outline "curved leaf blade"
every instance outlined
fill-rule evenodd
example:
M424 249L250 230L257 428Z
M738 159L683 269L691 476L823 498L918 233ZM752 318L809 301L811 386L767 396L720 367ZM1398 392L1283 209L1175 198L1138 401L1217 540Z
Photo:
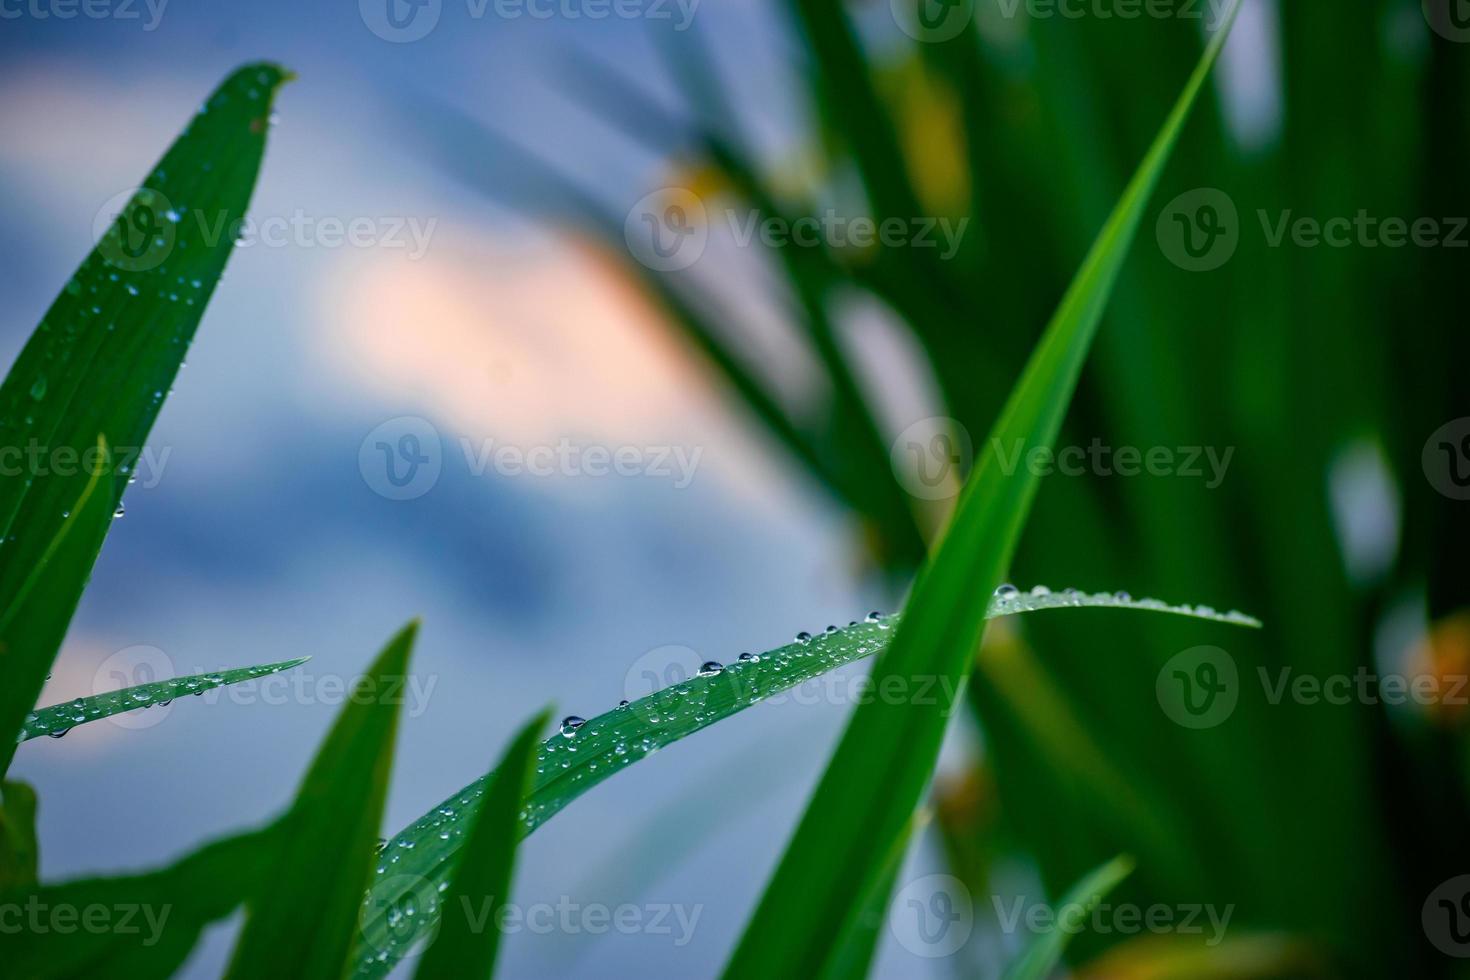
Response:
M417 980L458 980L493 977L501 931L498 926L500 909L508 902L518 844L521 838L520 812L532 782L538 737L550 720L548 708L521 728L503 755L460 855L458 866L445 894L444 907L457 912L441 916L439 935L428 949L415 974Z
M1056 967L1074 933L1073 929L1050 929L1040 933L1019 959L1007 969L1003 980L1046 980ZM1120 855L1086 875L1069 890L1058 906L1063 909L1078 908L1090 912L1133 871L1135 864L1130 856Z
M136 874L78 880L0 891L0 904L21 908L35 904L48 909L126 908L136 910L133 928L79 929L62 936L51 930L0 930L0 952L7 974L41 980L112 977L140 980L170 977L182 966L206 925L228 916L247 895L264 888L275 839L273 829L263 829L210 843L165 868Z
M41 690L80 598L108 525L111 504L107 496L105 468L100 462L107 452L105 440L97 440L98 464L39 558L0 609L0 715L0 777L6 773L16 750L18 732Z
M81 698L38 709L26 716L18 741L22 742L45 735L60 737L76 726L126 712L165 704L187 695L203 695L206 691L253 680L302 665L311 658L299 658L282 662L181 677L124 688L117 691Z
M227 972L228 977L270 980L283 976L336 980L343 975L358 925L363 893L367 890L386 793L401 699L375 696L373 692L395 690L405 677L418 626L415 620L391 639L347 701L307 773L291 809L280 823L280 845L270 863L269 884L249 899L246 921Z
M175 910L157 929L128 934L62 935L55 932L0 934L0 957L21 974L41 978L112 975L136 978L170 976L182 963L205 926L224 917L279 878L279 855L292 824L284 817L265 829L247 832L207 846L162 869L138 874L0 889L0 903L26 904L32 897L50 906L131 905L149 910ZM887 645L897 618L890 616L780 648L714 677L697 677L590 720L569 739L558 734L537 746L537 771L520 832L528 833L613 772L619 740L628 748L628 763L819 674L878 652ZM448 881L491 774L460 791L387 843L378 866L388 876L425 885L413 893L437 902L439 885ZM372 909L399 905L408 892L374 888L364 911L353 973L360 976L382 976L432 928L437 909L429 903L414 929L392 930ZM1107 593L1088 595L1022 593L1013 599L992 598L988 613L995 617L1040 609L1088 607L1154 609L1242 625L1256 625L1249 617L1206 613L1147 600L1125 601ZM609 721L633 727L600 731ZM689 709L698 703L705 705L702 720ZM562 749L569 741L579 746L575 753ZM745 669L750 677L732 676Z
M33 886L37 882L38 859L38 841L36 830L37 795L31 785L18 781L0 781L0 892L19 887Z
M728 966L726 977L812 976L822 971L837 941L860 911L859 898L875 889L882 874L880 858L900 835L929 781L947 725L950 703L876 701L859 705ZM1025 467L1008 472L991 453L982 458L968 479L953 520L917 580L894 640L873 668L876 684L937 677L945 694L964 690L987 617L972 599L976 590L996 587L1006 573L1040 479ZM1053 446L1096 330L1154 186L1229 31L1229 21L1214 35L1173 109L1067 291L993 429L987 445Z
M0 453L19 462L25 476L0 482L0 609L10 609L80 503L97 469L105 469L97 506L104 511L102 532L88 540L65 581L56 580L41 599L50 627L23 637L9 636L0 651L0 774L7 767L23 717L32 709L113 514L122 499L132 467L177 372L234 243L232 232L248 205L262 158L274 92L290 75L274 64L243 66L224 81L132 196L54 301L0 386ZM99 433L114 450L98 456Z
M736 660L717 675L695 677L588 720L569 735L553 735L538 748L535 780L523 814L523 834L529 834L582 794L629 765L720 720L829 671L886 650L900 617L878 616L868 621L783 646L747 661ZM447 882L488 783L495 777L494 772L464 787L388 842L377 866L377 879L404 883L399 890L374 888L373 907L365 916L355 963L356 977L382 977L427 933L442 907L435 886ZM985 609L988 617L1065 608L1107 608L1158 611L1236 625L1260 626L1256 620L1237 612L1223 614L1188 606L1171 606L1153 599L1131 600L1112 593L1087 594L1070 590L1059 593L1036 591L992 597ZM420 907L416 925L389 924L385 911L399 906L413 889Z

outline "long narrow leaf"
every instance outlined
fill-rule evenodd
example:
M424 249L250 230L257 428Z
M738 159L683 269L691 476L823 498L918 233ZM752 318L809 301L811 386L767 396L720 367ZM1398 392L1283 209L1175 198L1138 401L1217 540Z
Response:
M1017 961L1006 971L1004 980L1045 980L1057 966L1074 930L1053 928L1040 933ZM1059 907L1065 909L1084 909L1089 913L1097 904L1132 872L1134 865L1133 859L1125 855L1115 858L1086 875L1063 898Z
M705 673L589 719L582 725L547 739L538 749L535 782L524 809L524 833L529 834L575 799L629 765L716 722L839 667L884 651L900 618L875 615L864 622L810 636L768 652L736 660L716 673ZM378 880L398 883L398 887L375 887L371 907L366 911L356 965L357 977L382 976L431 929L439 910L437 887L447 881L493 773L463 788L388 842L377 868ZM990 618L1054 608L1121 608L1165 612L1242 626L1259 626L1258 622L1238 612L1219 614L1202 607L1173 606L1151 599L1135 600L1112 593L1001 592L984 605ZM413 896L420 907L413 922L390 922L391 914ZM860 702L876 696L874 685L855 681L851 696Z
M270 867L269 887L250 897L247 918L228 972L229 977L274 980L283 976L337 980L343 973L358 925L363 893L367 886L386 793L401 698L391 692L401 691L418 625L415 620L393 638L355 688L304 779L296 799L281 828L281 844Z
M0 608L0 689L0 776L4 776L13 758L26 713L33 707L80 598L108 525L111 509L106 480L107 443L99 438L95 447L98 454L90 478L64 513L62 523L21 582Z
M76 929L60 935L55 929L0 930L0 959L6 975L41 980L112 978L142 980L170 977L182 965L206 926L232 913L248 894L258 892L265 883L276 838L271 830L260 830L208 844L167 867L149 872L105 878L93 878L0 891L0 907L43 910L48 918L58 910L106 909L108 928Z
M304 664L311 658L301 658L288 661L175 678L139 685L37 709L25 717L23 729L18 740L22 742L45 735L60 737L76 726L126 712L167 704L175 699L189 695L200 696L209 690L254 680Z
M880 858L908 821L930 777L947 724L950 705L913 699L903 703L879 699L859 706L727 969L731 977L811 976L822 969L833 945L856 913L855 900L872 889L881 875ZM937 678L946 691L959 691L967 681L985 622L985 607L974 600L976 590L993 588L1006 573L1040 478L1024 468L1007 473L993 454L986 454L968 480L953 522L918 579L894 641L873 668L877 684ZM1228 24L1212 38L1200 62L1061 303L994 428L987 445L1053 446L1091 342L1148 200L1193 103L1228 36Z
M147 910L175 909L156 929L83 937L47 932L0 933L0 959L22 975L40 978L117 975L134 979L169 976L185 958L204 926L227 915L259 891L261 883L276 883L286 865L278 855L294 825L284 817L269 831L252 832L212 844L161 870L113 878L94 878L22 888L0 888L0 903L24 906L33 900L49 907L125 904ZM819 675L885 649L899 618L886 616L806 639L735 663L717 675L698 676L596 717L568 735L558 734L537 746L534 784L519 822L525 835L621 768L720 720ZM440 884L447 886L475 820L486 785L496 778L495 772L456 793L385 845L370 901L363 910L362 935L353 968L357 976L382 976L435 925ZM1125 600L1107 592L1091 595L1069 592L1019 593L991 598L988 615L1001 616L1046 609L1098 607L1161 611L1238 625L1259 625L1240 613L1219 614L1147 600ZM413 924L390 928L382 909L399 909L412 896L428 899ZM298 845L291 868L317 867L300 861Z
M38 841L36 831L37 796L34 789L28 784L16 781L0 782L0 892L34 885L37 879L38 859Z
M415 975L418 980L474 980L493 976L500 938L499 911L508 901L518 844L521 838L520 813L533 778L538 737L549 721L549 709L532 719L515 736L498 764L460 856L458 866L445 895L444 904L451 912L442 916L439 934L426 953Z
M0 482L0 610L9 609L65 527L99 466L107 469L100 494L105 526L123 497L131 469L183 359L233 245L260 167L274 92L289 75L276 65L256 64L241 68L224 81L118 214L44 316L0 387L0 449L23 462L24 476ZM0 774L7 768L24 715L32 709L103 538L89 533L77 561L67 563L69 580L54 579L36 600L55 608L36 612L35 632L7 634L0 652ZM95 461L99 433L114 450Z

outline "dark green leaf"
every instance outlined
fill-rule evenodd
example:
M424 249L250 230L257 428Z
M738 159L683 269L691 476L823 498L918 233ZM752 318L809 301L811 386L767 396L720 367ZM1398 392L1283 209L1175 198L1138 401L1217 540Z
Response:
M500 937L499 912L509 899L517 848L522 835L521 811L534 776L539 734L549 722L549 709L532 719L517 733L503 755L479 807L444 899L438 936L421 961L415 975L420 980L474 980L493 976Z
M882 879L881 860L910 818L933 771L952 705L944 699L876 700L859 706L728 967L728 977L808 976L819 972L858 909L855 903ZM986 453L969 478L953 521L918 579L894 640L874 666L875 683L934 681L946 692L963 690L979 645L987 610L975 597L996 588L1007 571L1038 484L1038 475L1023 467L1007 473L992 453ZM1228 34L1228 27L1217 33L1073 282L994 427L987 445L1053 446L1093 336L1153 189L1189 112Z
M37 882L38 846L36 831L37 798L33 788L26 783L15 781L0 782L0 893L19 888L32 886Z
M745 660L736 660L713 676L697 676L592 718L572 732L547 739L539 748L535 781L523 815L524 833L530 833L578 797L626 767L662 748L800 683L886 649L899 618L881 617L801 640ZM432 926L437 916L438 886L448 881L492 773L457 792L387 843L365 918L354 974L362 977L383 976ZM1151 610L1247 626L1259 626L1252 618L1234 612L1222 615L1150 600L1123 600L1110 593L1019 593L1013 598L992 598L986 607L988 617L1052 609L1095 607ZM409 919L392 915L411 901L424 913Z
M236 71L220 87L130 198L47 312L0 387L0 452L19 462L24 475L0 483L0 609L13 611L19 596L63 532L77 553L52 571L40 599L48 608L26 610L22 633L8 632L0 649L0 774L13 754L12 739L35 700L134 465L225 264L250 197L262 157L274 92L289 75L277 66L257 63ZM78 512L93 476L103 476L96 506L103 512L102 529L68 532L68 512ZM96 456L100 434L113 453Z
M167 868L141 874L89 879L0 892L0 907L11 907L27 918L28 926L17 931L0 930L0 957L6 975L39 980L114 978L140 980L170 977L184 962L205 926L227 916L249 895L265 886L274 844L272 831L262 830L211 843ZM78 928L92 916L95 927Z
M393 638L355 688L306 775L291 810L282 820L281 845L268 868L268 886L250 897L245 924L227 975L236 978L339 978L344 972L371 872L386 793L403 686L418 625L415 620Z
M108 447L99 439L95 469L76 499L69 503L61 524L44 550L0 608L0 714L0 776L8 771L27 713L36 701L88 578L112 512L104 474Z

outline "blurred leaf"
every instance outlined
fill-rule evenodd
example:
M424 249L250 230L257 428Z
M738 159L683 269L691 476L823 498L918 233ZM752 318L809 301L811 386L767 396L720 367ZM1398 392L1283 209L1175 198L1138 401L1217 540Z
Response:
M1216 945L1203 944L1198 937L1175 935L1142 936L1120 944L1074 971L1078 980L1287 980L1326 980L1337 975L1326 966L1318 950L1302 939L1284 934L1259 933L1226 937Z
M306 663L310 658L299 659L247 668L242 668L176 678L134 686L38 709L26 717L20 738L21 742L45 735L59 737L75 726L133 710L139 710L189 695L201 695L208 690L253 680Z
M236 222L243 217L262 157L274 91L289 75L276 65L256 64L241 68L224 81L130 199L53 303L0 386L0 450L22 459L25 476L0 482L0 608L14 613L17 598L64 533L78 553L50 571L43 599L50 609L27 609L25 623L14 622L0 647L0 774L7 769L24 715L33 708L113 512L118 507L139 452L184 357L233 244ZM83 511L81 502L98 475L103 475L95 506L103 511L102 530L68 531L68 514ZM97 450L100 433L113 452L87 462Z
M38 843L36 833L37 798L34 789L26 783L15 781L0 782L0 893L19 888L33 886L37 881L38 858Z
M908 500L892 477L888 443L874 414L872 401L858 379L829 310L831 289L843 276L826 245L814 248L793 246L770 249L796 302L795 319L832 395L820 428L821 467L816 474L840 491L850 506L880 523L884 533L882 543L894 548L884 563L912 566L922 555L923 542ZM588 56L561 77L588 106L639 142L661 153L673 142L697 145L749 207L747 218L785 228L799 227L797 216L781 205L745 152L719 133L712 122L689 123L665 111L659 102L615 69ZM679 309L679 302L665 299L672 325L681 329L697 348L709 352L715 334L704 318ZM770 424L770 413L752 395L752 383L739 378L740 365L716 358L716 363L758 416ZM692 89L713 99L714 83L687 64L689 59L675 59L674 65L694 77ZM622 251L624 230L605 221L598 224L606 246ZM669 276L653 276L671 284Z
M917 698L908 703L870 702L859 706L727 969L729 977L808 976L821 970L836 938L848 928L858 897L868 893L881 875L878 860L902 831L929 780L953 703L919 703ZM1008 567L1040 478L1024 467L1007 474L994 454L987 451L968 480L952 522L915 585L894 640L872 671L879 687L893 678L909 684L922 677L936 681L953 698L968 679L985 621L985 607L974 598L998 586ZM990 445L1053 446L1097 326L1153 189L1189 112L1228 35L1228 24L1216 34L1061 303L993 430Z
M1006 971L1005 980L1045 980L1056 968L1074 931L1068 928L1051 928L1040 933L1031 943L1024 954ZM1079 908L1089 914L1107 894L1132 872L1135 863L1129 856L1119 856L1098 868L1078 882L1063 898L1057 906L1059 910Z
M228 971L229 977L274 980L279 977L338 978L344 973L370 876L386 793L401 700L390 692L401 690L418 625L415 620L391 640L355 688L308 771L290 811L282 820L280 846L269 865L266 886L250 897L246 920Z
M532 719L516 734L494 771L460 854L459 861L443 900L444 907L463 913L442 915L438 935L420 962L415 976L420 980L493 977L501 932L499 925L500 909L509 901L517 848L522 835L521 811L534 777L538 737L550 720L549 709ZM477 926L471 908L479 908L480 920Z
M435 112L416 111L412 119L438 147L446 166L464 182L502 204L539 216L568 221L625 261L623 267L661 308L697 354L704 358L772 437L830 493L852 506L871 505L879 516L893 515L901 529L895 536L900 540L916 541L912 514L894 512L892 487L875 486L873 479L856 486L839 455L826 446L823 436L832 434L790 413L754 360L741 354L721 326L736 319L692 278L693 269L669 274L628 259L624 236L624 212L609 205L549 161L453 109L441 107ZM721 157L722 165L732 164L733 157ZM901 543L894 550L901 555L905 549ZM883 483L892 482L886 469Z

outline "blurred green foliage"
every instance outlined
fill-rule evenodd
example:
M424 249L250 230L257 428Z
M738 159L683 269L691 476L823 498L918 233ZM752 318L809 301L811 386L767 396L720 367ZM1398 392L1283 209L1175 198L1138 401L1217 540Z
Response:
M944 828L979 894L996 838L1036 859L1053 894L1112 854L1136 854L1139 870L1122 889L1136 901L1235 904L1237 929L1301 938L1314 969L1366 976L1397 970L1435 976L1451 962L1426 941L1419 909L1437 884L1467 868L1464 712L1269 696L1281 669L1321 679L1406 669L1375 660L1375 636L1391 610L1406 608L1429 632L1414 670L1466 663L1452 615L1466 604L1467 504L1437 490L1420 457L1432 432L1470 411L1470 389L1459 377L1470 351L1457 300L1461 252L1451 247L1306 246L1276 235L1284 219L1442 219L1468 215L1470 48L1433 29L1415 0L1373 0L1347 7L1252 0L1251 29L1233 40L1237 88L1265 92L1257 118L1227 112L1224 81L1183 136L1140 241L1125 269L1059 442L1078 447L1201 448L1229 461L1220 481L1093 472L1045 478L1014 565L1014 579L1212 599L1262 615L1264 632L1214 637L1239 670L1239 703L1223 724L1194 730L1176 725L1161 711L1155 684L1168 660L1203 638L1153 619L1093 629L1092 612L1032 624L983 653L970 695L984 739L986 775L972 785L994 786L1002 824ZM733 273L708 262L669 272L625 262L793 461L854 514L875 566L897 584L907 582L938 519L893 478L893 436L844 334L855 296L878 302L920 351L941 396L936 411L976 436L987 430L1085 249L1202 47L1198 18L1027 16L1028 5L956 4L964 28L946 40L905 38L880 6L789 0L810 130L801 171L761 156L733 107L746 80L719 69L720 44L688 34L662 37L667 70L682 103L670 106L620 68L580 63L565 81L631 139L665 155L709 208L739 207L787 222L833 209L883 219L969 219L957 256L914 247L760 247L765 289L785 309L789 337L818 368L814 409L787 405L735 311L720 306L713 286ZM514 205L576 222L626 258L622 207L503 139L455 120L450 164ZM1207 188L1234 207L1235 252L1218 267L1197 272L1171 260L1170 222L1207 219L1187 194ZM1332 495L1363 488L1385 487L1366 505L1389 516L1388 547L1359 561L1341 530ZM511 191L488 176L483 160L527 165L539 180Z

